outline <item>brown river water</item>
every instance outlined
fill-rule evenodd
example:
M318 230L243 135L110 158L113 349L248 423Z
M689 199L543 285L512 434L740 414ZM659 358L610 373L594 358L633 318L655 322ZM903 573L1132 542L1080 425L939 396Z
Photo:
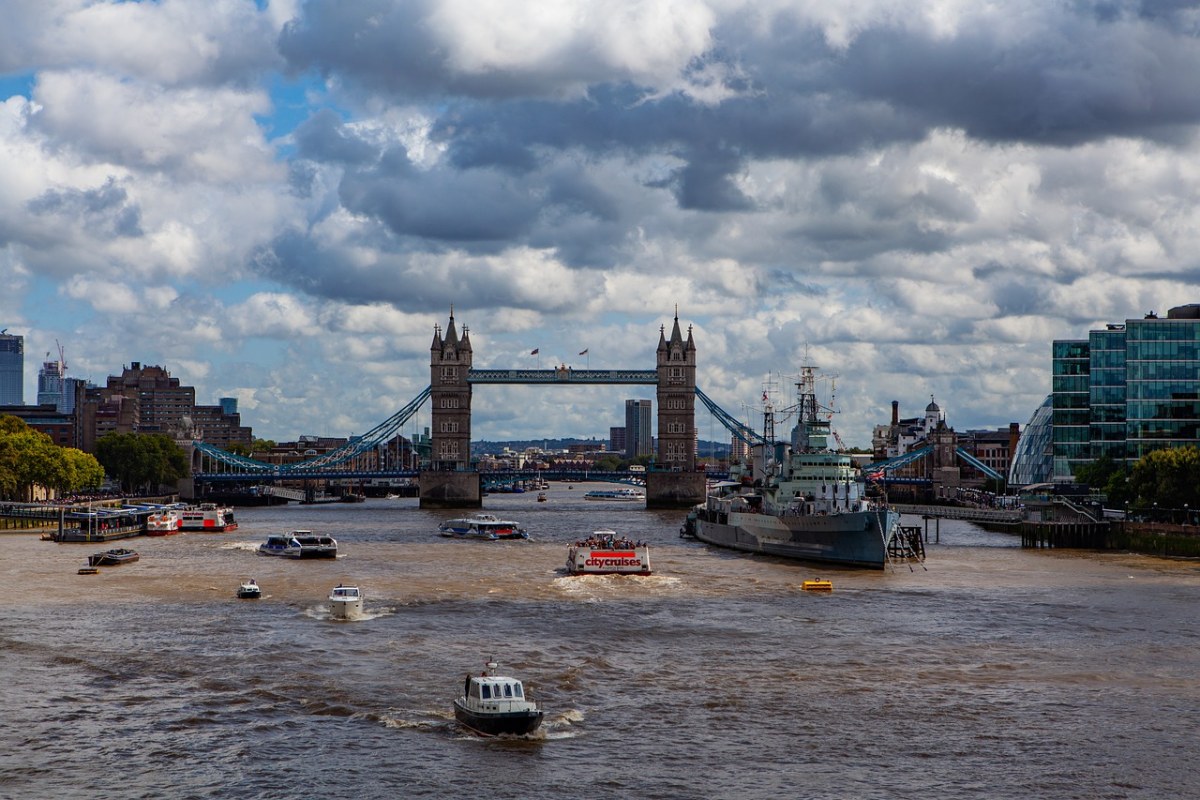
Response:
M421 511L415 499L371 500L363 504L239 509L237 532L123 540L142 560L87 576L75 572L97 545L54 544L29 533L0 535L0 578L9 598L0 617L0 798L410 798L1001 798L1183 798L1200 796L1195 738L1200 720L1200 564L1124 554L1021 550L1017 538L946 520L925 564L872 571L844 570L720 550L677 536L684 512L649 512L635 504L583 501L586 485L553 485L543 505L532 494L489 496L483 509L521 522L530 541L482 542L442 539L435 526L451 512ZM450 705L467 671L478 671L489 657L522 679L547 716L534 740L479 739L456 726ZM651 542L652 577L568 577L563 571L568 544L601 527ZM298 528L332 534L341 546L337 561L296 561L256 555L266 535ZM367 598L364 618L347 623L328 619L324 599L337 582L358 584ZM265 590L260 601L235 600L237 584L253 576ZM803 579L831 578L832 594L805 593Z

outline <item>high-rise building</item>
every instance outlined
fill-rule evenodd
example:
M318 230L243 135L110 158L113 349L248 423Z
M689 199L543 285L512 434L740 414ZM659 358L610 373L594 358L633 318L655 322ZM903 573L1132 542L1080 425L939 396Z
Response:
M1104 456L1129 464L1158 449L1200 444L1200 303L1172 308L1165 319L1151 313L1140 319L1131 319L1090 332L1087 340L1054 340L1052 347L1052 413L1053 481L1071 482L1078 467Z
M24 404L23 394L24 340L23 336L9 334L6 329L0 331L0 405L20 406Z
M625 454L627 458L654 454L654 445L652 435L652 402L647 399L628 399L625 404L626 433Z
M53 405L60 411L64 411L66 363L61 358L55 361L44 361L38 377L37 405Z
M610 427L609 450L616 453L625 453L626 449L626 429L622 426L614 426Z

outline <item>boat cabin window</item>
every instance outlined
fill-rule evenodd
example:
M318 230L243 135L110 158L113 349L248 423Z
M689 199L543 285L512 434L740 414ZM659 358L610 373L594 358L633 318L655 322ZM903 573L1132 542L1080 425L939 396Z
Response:
M504 684L504 696L510 699L513 695L512 690L512 686L509 684Z
M483 699L491 699L491 687L486 684L482 684L482 695Z
M478 683L472 682L469 691L469 696L478 699L480 696L480 691Z
M513 692L515 697L520 698L523 696L522 691L522 686L519 682L513 685Z

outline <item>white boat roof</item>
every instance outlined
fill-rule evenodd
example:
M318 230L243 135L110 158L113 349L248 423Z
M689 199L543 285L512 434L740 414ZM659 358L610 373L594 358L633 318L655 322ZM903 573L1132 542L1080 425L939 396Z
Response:
M332 590L331 597L358 597L360 593L358 587L354 586L345 586L339 585Z

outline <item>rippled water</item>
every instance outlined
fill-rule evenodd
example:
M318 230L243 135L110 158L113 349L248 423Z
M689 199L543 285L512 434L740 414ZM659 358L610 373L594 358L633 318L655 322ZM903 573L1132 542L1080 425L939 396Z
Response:
M0 573L10 597L0 621L0 797L300 797L995 798L1162 798L1200 795L1191 760L1197 721L1200 565L1138 556L1021 550L1013 537L946 521L925 565L874 572L839 570L716 550L676 535L683 514L581 500L584 486L555 485L544 505L531 494L488 497L485 510L516 518L530 530L531 542L452 541L435 535L436 523L451 513L420 511L415 500L372 500L364 504L240 510L238 532L131 540L142 561L80 577L74 571L97 546L46 543L29 534L3 536ZM521 678L548 714L540 736L532 741L483 740L463 733L453 721L451 703L466 673L490 657ZM650 542L654 577L567 577L562 571L568 543L604 526ZM259 557L253 550L268 534L303 527L335 535L343 553L334 563ZM323 600L337 582L357 583L367 596L363 620L331 621ZM262 584L264 600L237 601L233 591L248 576ZM832 578L832 595L804 593L802 579Z

